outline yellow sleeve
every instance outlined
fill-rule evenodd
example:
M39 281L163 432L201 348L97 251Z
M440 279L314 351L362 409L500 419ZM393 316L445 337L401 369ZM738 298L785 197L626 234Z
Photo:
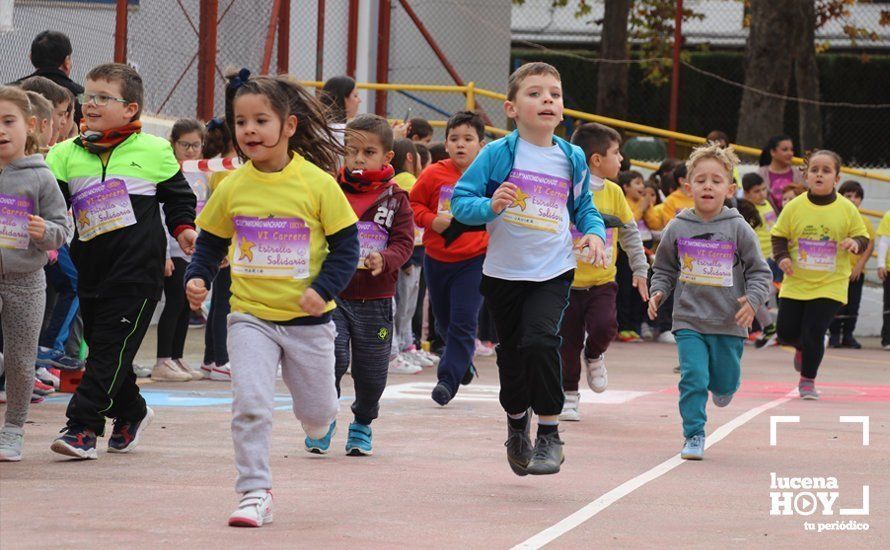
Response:
M877 231L878 236L890 236L890 210L884 214Z
M644 213L643 218L650 230L654 230L657 231L663 229L665 225L666 225L662 216L663 204L659 204L651 207Z
M320 195L320 220L326 236L330 236L356 223L358 219L340 187L332 177L326 176L319 181L317 185Z
M676 197L671 193L665 200L662 206L661 216L664 224L665 224L674 218L676 215L677 208L676 203Z
M862 219L867 229L870 241L874 241L876 235L874 225L865 215L861 215Z
M211 193L215 192L218 187L223 180L233 172L227 170L223 171L214 172L211 176L209 180L209 184L211 191Z
M780 213L771 231L771 236L790 238L791 230L790 223L791 225L790 219L792 216L795 209L794 203L792 202L787 205Z
M209 199L196 220L196 225L201 229L205 230L214 235L223 238L231 238L234 234L234 225L229 204L230 194L229 190L234 186L225 186L218 191L211 194Z
M615 197L615 206L616 212L620 220L626 224L635 220L634 212L633 212L623 192L619 191Z
M871 238L871 235L862 216L853 204L853 214L851 217L853 221L850 228L849 237L867 237Z

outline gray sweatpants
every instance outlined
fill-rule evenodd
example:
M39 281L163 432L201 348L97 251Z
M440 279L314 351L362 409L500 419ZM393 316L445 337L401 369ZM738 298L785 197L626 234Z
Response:
M23 427L26 420L34 384L36 354L45 305L46 289L44 270L22 274L0 274L0 317L2 321L4 352L4 366L6 378L7 408L5 414L5 426Z
M273 414L275 405L276 374L279 363L282 367L282 377L293 398L293 412L309 436L317 439L324 435L340 409L335 387L334 364L334 350L335 330L333 321L320 325L298 326L284 326L261 320L246 313L232 313L228 320L228 350L230 357L233 397L231 426L237 472L236 491L240 493L260 489L272 489L272 482L269 464Z
M422 267L414 265L410 267L410 271L399 269L395 299L394 333L393 344L393 355L401 353L413 345L412 321L416 310Z

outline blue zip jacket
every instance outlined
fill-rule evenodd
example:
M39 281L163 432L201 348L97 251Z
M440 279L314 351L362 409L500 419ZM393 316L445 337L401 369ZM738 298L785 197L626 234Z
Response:
M471 165L464 173L456 185L451 203L452 214L459 222L469 225L481 225L494 221L500 214L495 214L490 205L492 195L501 184L506 181L513 167L519 134L518 130L485 146ZM589 172L586 158L582 150L557 136L553 136L554 143L559 146L570 162L572 169L572 191L567 198L567 205L571 220L581 234L593 234L599 236L605 243L605 227L602 217L594 205L589 190Z

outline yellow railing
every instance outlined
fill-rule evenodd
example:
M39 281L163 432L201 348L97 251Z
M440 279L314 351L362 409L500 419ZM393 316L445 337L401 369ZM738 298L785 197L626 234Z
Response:
M408 91L442 93L459 93L465 95L466 99L465 105L467 110L476 110L476 96L505 101L507 95L477 87L473 81L464 86L452 85L445 85L356 83L358 89L389 91ZM566 108L564 114L583 120L601 123L609 126L692 144L703 144L707 140L702 137L620 120ZM842 167L841 172L848 174L890 183L890 176L848 167ZM762 150L758 148L736 144L731 144L737 152L755 156L759 156ZM318 89L323 87L324 82L312 81L298 81L301 85ZM497 135L507 135L508 131L494 127L486 126L487 131ZM794 157L793 164L800 165L804 163L804 158ZM441 121L430 121L433 126L442 127L445 123Z

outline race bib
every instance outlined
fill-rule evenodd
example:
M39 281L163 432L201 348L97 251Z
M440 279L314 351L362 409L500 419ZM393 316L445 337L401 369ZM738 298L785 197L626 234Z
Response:
M763 215L763 219L767 229L771 229L774 226L777 219L777 215L775 211L769 211Z
M607 228L606 233L605 246L606 266L610 267L612 264L614 252L614 241L615 237L614 228ZM573 251L577 259L586 263L592 263L587 260L587 252L583 249L574 249ZM571 229L573 244L574 246L583 236L572 224Z
M729 242L681 238L677 242L681 270L679 280L688 284L708 286L733 287L733 267L736 248L735 243Z
M830 240L820 240L798 239L797 260L798 267L814 271L827 271L832 272L836 270L837 248L837 242Z
M0 194L0 248L15 249L28 249L30 238L28 231L28 216L32 214L34 209L33 201L25 197L14 195Z
M85 188L72 196L71 201L75 222L80 240L86 242L100 235L133 225L137 222L125 182L120 179L109 179Z
M442 186L439 191L439 197L437 214L452 217L451 208L451 203L454 191L454 186Z
M504 211L503 216L504 221L533 229L557 233L563 225L567 211L566 203L571 185L569 180L525 170L513 169L507 180L518 187L516 202Z
M380 252L384 250L388 243L388 233L376 223L369 221L358 221L357 225L359 237L360 253L358 264L358 269L367 269L365 262L368 256L375 252Z
M263 218L239 216L232 219L235 227L235 244L232 265L232 274L250 278L277 279L304 279L310 276L310 230L301 219L295 217L289 218Z

